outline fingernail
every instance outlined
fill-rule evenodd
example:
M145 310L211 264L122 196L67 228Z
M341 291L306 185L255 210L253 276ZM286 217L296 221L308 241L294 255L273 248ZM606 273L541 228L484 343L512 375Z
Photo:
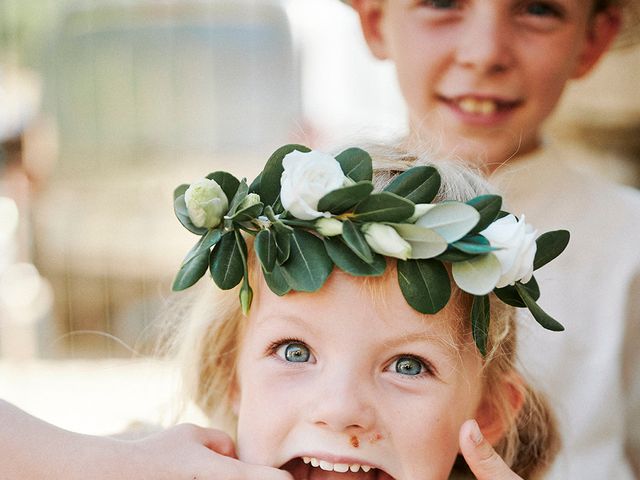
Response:
M469 435L471 439L474 443L475 445L479 445L483 440L483 436L479 427L475 419L471 421L471 426Z

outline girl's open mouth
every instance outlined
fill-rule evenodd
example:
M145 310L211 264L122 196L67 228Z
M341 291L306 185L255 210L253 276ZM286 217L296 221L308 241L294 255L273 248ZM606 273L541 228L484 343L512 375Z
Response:
M299 457L291 460L279 468L286 471L293 476L295 480L396 480L382 470L368 465L340 463L332 463L312 457Z

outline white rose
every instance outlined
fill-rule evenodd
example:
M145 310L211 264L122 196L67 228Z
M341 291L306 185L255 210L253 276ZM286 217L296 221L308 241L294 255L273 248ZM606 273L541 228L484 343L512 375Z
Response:
M339 163L330 155L315 151L305 152L293 151L285 156L283 160L284 170L281 179L281 200L283 207L295 217L302 220L311 220L328 214L317 211L318 202L324 195L345 185L347 179L343 173Z
M388 225L377 223L369 223L362 226L362 231L369 246L376 252L383 255L400 259L405 260L410 257L412 249L411 245L399 235L395 228Z
M537 232L530 225L526 224L524 214L519 221L512 215L508 215L492 223L492 224L480 233L487 239L492 247L498 248L493 253L500 263L501 269L501 274L496 287L501 288L519 281L526 283L531 279L533 272L533 263L536 251L536 244L535 240Z
M184 195L189 216L193 224L197 227L202 227L210 229L219 225L223 217L227 213L228 207L228 199L220 186L213 180L205 178L194 183L189 186Z

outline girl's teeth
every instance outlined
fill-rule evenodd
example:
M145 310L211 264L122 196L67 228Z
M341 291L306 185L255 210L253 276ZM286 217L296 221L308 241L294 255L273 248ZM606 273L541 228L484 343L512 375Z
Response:
M345 473L349 471L356 473L360 470L364 471L365 473L370 471L372 467L367 465L353 464L347 464L339 463L333 464L329 462L312 457L302 457L304 464L311 464L312 467L319 467L323 470L328 471L333 471L341 473Z
M497 110L497 106L495 102L491 100L483 100L472 98L464 98L458 102L459 108L465 112L474 114L478 114L489 115L493 113Z

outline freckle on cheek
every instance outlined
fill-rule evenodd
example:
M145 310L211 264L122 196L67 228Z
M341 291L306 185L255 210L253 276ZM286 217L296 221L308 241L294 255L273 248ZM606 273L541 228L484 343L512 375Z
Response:
M381 434L377 432L373 434L369 437L369 440L371 444L375 443L383 438Z
M351 445L355 448L359 448L359 440L357 436L351 436L350 441Z

